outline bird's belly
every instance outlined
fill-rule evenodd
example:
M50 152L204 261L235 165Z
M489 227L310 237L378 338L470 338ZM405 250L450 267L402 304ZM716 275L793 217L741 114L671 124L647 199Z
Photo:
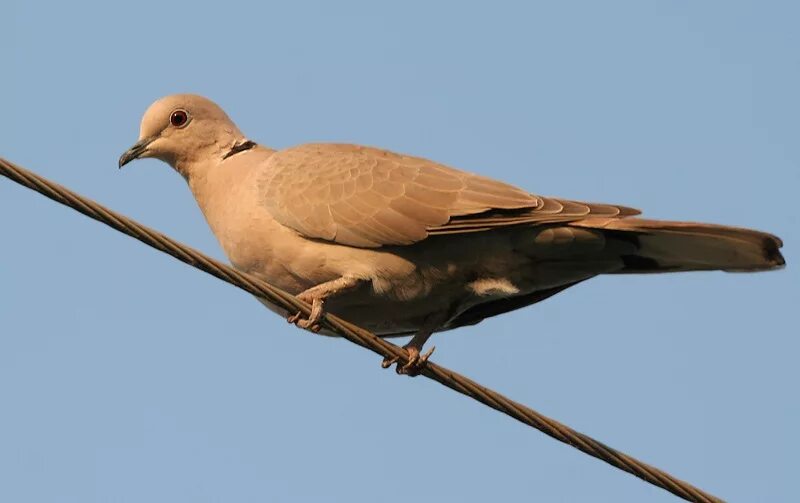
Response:
M448 304L433 302L429 299L418 299L401 301L385 296L381 296L364 292L352 292L339 295L326 301L325 308L326 312L340 317L382 337L387 337L409 335L415 333L421 329L431 317L448 310L451 306ZM283 317L294 314L261 298L257 299L271 311ZM333 336L339 335L323 329L322 334Z
M537 289L552 286L543 271L539 271L535 260L516 249L508 233L473 234L445 240L430 239L412 246L374 249L355 248L303 238L268 219L234 233L228 233L222 241L231 261L240 269L250 273L294 295L312 287L343 277L353 277L360 281L356 288L334 294L326 300L325 310L382 336L411 334L423 328L436 331L445 328L451 319L467 309L483 303L524 294ZM271 228L269 238L253 240L253 233ZM256 240L261 246L250 246Z
M333 295L325 300L325 311L331 313L383 337L398 336L413 334L425 326L435 331L448 320L447 315L456 313L460 307L476 297L460 277L442 278L434 282L424 272L424 267L414 267L410 271L388 277L364 277L356 287ZM318 284L340 277L337 273L323 269L316 272L325 276L313 280L308 278L306 273L285 268L286 264L274 263L269 267L262 267L257 271L250 271L270 283L295 295ZM264 302L272 311L284 316L290 313Z
M399 301L389 297L373 295L365 296L343 294L335 299L331 299L326 305L326 310L383 337L405 335L415 333L425 326L431 319L450 309L450 305L431 298L405 300Z

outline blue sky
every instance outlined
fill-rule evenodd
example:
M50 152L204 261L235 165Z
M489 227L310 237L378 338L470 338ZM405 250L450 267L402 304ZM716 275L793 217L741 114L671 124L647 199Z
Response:
M346 141L386 147L499 178L542 194L638 206L650 217L706 221L765 229L783 237L788 267L780 272L751 275L710 273L596 279L531 308L434 338L436 360L615 447L733 501L795 501L800 416L797 323L800 154L797 150L800 77L800 7L794 2L678 1L462 2L329 2L192 3L11 2L0 7L4 27L0 34L0 154L218 258L224 258L181 178L156 160L141 161L120 173L115 160L136 139L141 113L156 98L176 92L199 92L220 103L251 139L278 148L311 141ZM380 358L345 342L302 333L263 308L248 295L0 178L0 500L45 502L138 501L406 501L411 498L471 501L674 501L674 497L425 379L402 378L379 368Z

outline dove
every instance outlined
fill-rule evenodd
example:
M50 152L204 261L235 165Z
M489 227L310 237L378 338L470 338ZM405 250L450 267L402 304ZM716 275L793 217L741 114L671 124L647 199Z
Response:
M783 267L780 238L765 232L712 224L643 219L639 211L622 205L590 203L537 195L515 186L418 157L365 146L346 144L304 144L279 151L248 139L218 105L199 95L179 94L158 99L144 112L138 141L118 159L120 168L137 158L157 158L167 163L185 179L209 226L233 266L278 287L313 305L310 317L287 313L261 299L269 307L300 327L319 332L322 313L330 312L384 337L412 336L405 346L409 363L395 367L398 373L417 376L434 350L422 351L432 333L476 324L488 318L532 305L598 275L722 270L732 272L764 271ZM384 359L384 369L398 360Z

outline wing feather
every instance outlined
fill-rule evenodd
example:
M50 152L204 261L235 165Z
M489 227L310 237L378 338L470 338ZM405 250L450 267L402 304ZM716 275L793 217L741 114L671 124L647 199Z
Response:
M429 235L477 232L517 225L534 225L575 221L593 217L618 218L638 214L638 210L614 205L587 203L537 196L505 183L461 171L423 159L368 147L342 144L307 144L274 153L266 162L259 181L266 207L277 221L308 237L359 247L378 247L388 245L407 245L426 239Z

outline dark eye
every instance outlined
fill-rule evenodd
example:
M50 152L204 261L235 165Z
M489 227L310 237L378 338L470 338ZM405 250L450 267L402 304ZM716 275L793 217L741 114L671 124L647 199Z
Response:
M189 119L188 111L182 110L183 109L179 109L172 112L170 116L170 124L175 127L179 128L184 126L188 123Z

